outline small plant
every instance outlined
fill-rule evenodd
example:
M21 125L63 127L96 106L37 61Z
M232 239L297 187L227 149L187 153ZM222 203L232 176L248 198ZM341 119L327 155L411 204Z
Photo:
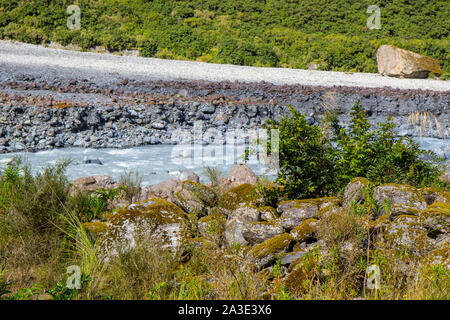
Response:
M128 172L126 169L125 171L121 176L119 182L124 193L124 199L131 203L139 198L141 190L141 187L142 177L137 171L133 173L132 171Z

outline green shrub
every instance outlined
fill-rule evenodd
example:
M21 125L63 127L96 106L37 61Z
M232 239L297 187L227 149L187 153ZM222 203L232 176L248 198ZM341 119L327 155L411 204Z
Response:
M280 170L277 181L284 187L289 198L308 198L329 195L341 191L353 177L365 177L375 183L391 183L408 184L418 187L434 185L443 187L441 182L437 181L442 168L437 162L442 159L438 158L433 152L420 149L418 143L407 137L396 138L395 127L392 119L388 119L377 128L372 129L365 112L358 101L352 109L351 116L351 123L348 129L338 128L333 117L327 117L334 123L323 126L327 128L333 127L338 134L333 138L317 125L308 125L303 115L291 107L291 116L283 118L279 121L270 120L264 125L270 129L279 129L279 160ZM424 160L425 156L431 157L431 161Z

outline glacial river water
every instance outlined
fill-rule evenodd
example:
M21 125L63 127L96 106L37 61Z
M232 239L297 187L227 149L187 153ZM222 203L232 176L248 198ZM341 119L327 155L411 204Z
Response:
M34 170L38 170L64 159L71 159L71 163L68 168L67 174L72 179L98 174L108 175L118 180L125 171L132 172L139 172L143 179L142 185L153 185L171 177L177 177L180 171L187 170L197 173L201 178L205 180L205 166L216 167L225 176L234 165L243 162L244 146L233 147L213 145L202 146L198 145L153 145L148 146L120 149L100 149L66 148L43 151L32 153L22 152L18 153L0 154L0 168L4 168L14 156L19 156L29 162ZM440 156L446 159L445 162L448 168L450 164L450 144L448 139L423 138L419 141L422 148L434 151ZM269 166L251 156L249 166L259 175L265 175L272 178L274 173L269 171ZM99 161L103 164L85 163L86 159Z

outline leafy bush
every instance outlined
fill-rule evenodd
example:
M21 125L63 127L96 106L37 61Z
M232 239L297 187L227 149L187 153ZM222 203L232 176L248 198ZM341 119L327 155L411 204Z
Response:
M279 129L279 161L280 171L278 177L278 182L283 186L286 193L289 198L302 198L319 197L332 193L335 189L335 150L326 140L319 127L308 125L303 114L290 107L291 113L291 117L284 117L280 121L272 120L268 120L264 127L271 129Z
M0 38L36 43L58 42L65 45L72 43L86 50L99 45L114 51L134 48L139 50L142 56L147 56L260 66L306 68L312 62L319 63L321 70L377 72L375 52L382 44L391 44L439 59L446 79L450 74L450 60L448 56L449 2L444 0L429 1L423 0L410 1L398 0L394 1L368 0L356 1L346 0L334 1L316 0L294 1L271 1L237 0L230 2L218 0L185 0L169 2L162 0L145 1L141 0L120 1L114 0L91 1L83 0L77 1L82 13L80 30L68 30L66 26L68 2L64 0L20 0L16 1L0 0ZM370 5L378 5L381 10L381 29L368 30L365 23L370 15L366 11Z
M358 101L352 109L351 116L351 123L348 129L336 127L335 118L327 117L334 122L321 128L317 125L308 125L304 116L291 107L291 117L285 117L278 121L270 120L265 124L266 128L279 130L280 171L278 177L278 182L283 185L289 198L309 198L333 194L342 190L353 177L365 177L376 183L391 183L408 184L419 187L439 184L438 179L442 167L436 163L439 159L433 152L420 149L418 143L407 137L396 138L395 127L392 119L388 119L377 128L372 129L365 112ZM334 128L338 134L332 139L323 128ZM425 161L426 157L434 161Z

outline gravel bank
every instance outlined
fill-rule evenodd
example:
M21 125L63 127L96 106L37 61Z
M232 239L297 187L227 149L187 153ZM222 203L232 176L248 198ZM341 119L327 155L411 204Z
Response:
M313 71L293 69L267 68L248 67L183 61L177 61L149 58L115 56L110 54L87 53L45 48L40 46L4 41L0 41L0 64L17 65L24 65L42 68L57 68L60 72L72 74L78 72L101 75L105 76L118 75L125 77L171 80L195 80L257 82L264 81L276 84L298 84L310 86L340 86L374 88L390 87L400 89L416 89L440 91L450 91L450 81L411 79L400 79L383 77L377 74L358 73L350 74L338 72Z

